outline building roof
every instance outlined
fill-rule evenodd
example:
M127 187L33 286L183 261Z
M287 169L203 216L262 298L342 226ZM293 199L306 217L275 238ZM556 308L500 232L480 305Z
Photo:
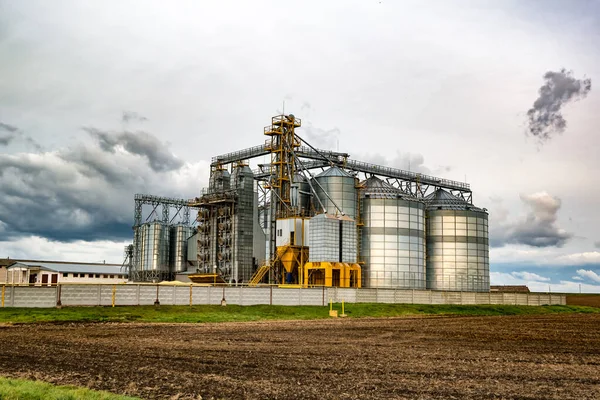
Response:
M424 198L427 210L441 209L446 210L466 210L480 212L486 212L486 210L476 207L463 199L453 195L443 189L439 188Z
M353 178L353 175L352 175L346 171L334 166L335 167L330 167L330 168L317 175L316 177L349 177Z
M530 293L530 292L529 288L525 285L494 285L490 286L490 291L495 292L521 293Z
M83 273L106 274L120 274L127 273L127 270L118 264L103 264L83 263L61 262L46 261L26 260L13 260L18 262L10 267L8 268L23 267L23 266L30 267L38 267L44 270L65 273Z
M0 259L0 267L7 267L17 262L15 261L17 260L11 259L5 258L7 259Z

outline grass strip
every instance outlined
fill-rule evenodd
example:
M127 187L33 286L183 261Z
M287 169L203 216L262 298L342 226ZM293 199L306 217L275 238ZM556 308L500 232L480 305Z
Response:
M228 305L224 307L216 305L198 305L193 307L185 306L132 306L104 307L66 307L61 309L51 308L0 308L0 323L57 323L80 322L125 322L198 323L233 322L268 320L307 320L329 318L328 314L329 306L276 306L262 305L248 306ZM522 306L500 305L422 305L414 304L346 303L345 312L349 318L378 317L392 317L418 315L496 316L503 315L528 315L558 313L600 313L600 308L580 306ZM334 309L341 313L341 304L334 304Z
M138 398L116 395L102 391L95 391L83 388L72 386L56 386L45 382L4 378L0 377L0 399L5 400L134 400Z

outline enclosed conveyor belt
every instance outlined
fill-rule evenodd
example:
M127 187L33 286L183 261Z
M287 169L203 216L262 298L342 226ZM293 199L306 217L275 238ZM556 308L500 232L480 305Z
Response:
M445 179L408 171L383 166L354 160L348 160L343 166L344 168L355 171L374 174L380 176L414 182L418 182L421 184L465 192L470 192L470 185L467 183Z

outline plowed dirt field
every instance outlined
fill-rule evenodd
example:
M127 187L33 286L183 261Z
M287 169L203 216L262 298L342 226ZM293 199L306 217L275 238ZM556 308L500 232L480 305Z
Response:
M135 324L85 324L0 326L0 375L4 376L40 379L54 383L78 385L151 399L241 398L248 399L448 399L600 399L600 315L569 314L563 315L489 317L451 317L228 323L195 325Z

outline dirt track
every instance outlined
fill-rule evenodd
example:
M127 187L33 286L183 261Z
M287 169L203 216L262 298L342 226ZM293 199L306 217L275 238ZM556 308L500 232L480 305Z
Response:
M0 326L0 375L42 379L56 383L80 385L148 398L218 398L387 399L391 398L528 399L600 399L600 315L571 315L519 317L477 317L347 320L210 324L200 325L93 324Z

